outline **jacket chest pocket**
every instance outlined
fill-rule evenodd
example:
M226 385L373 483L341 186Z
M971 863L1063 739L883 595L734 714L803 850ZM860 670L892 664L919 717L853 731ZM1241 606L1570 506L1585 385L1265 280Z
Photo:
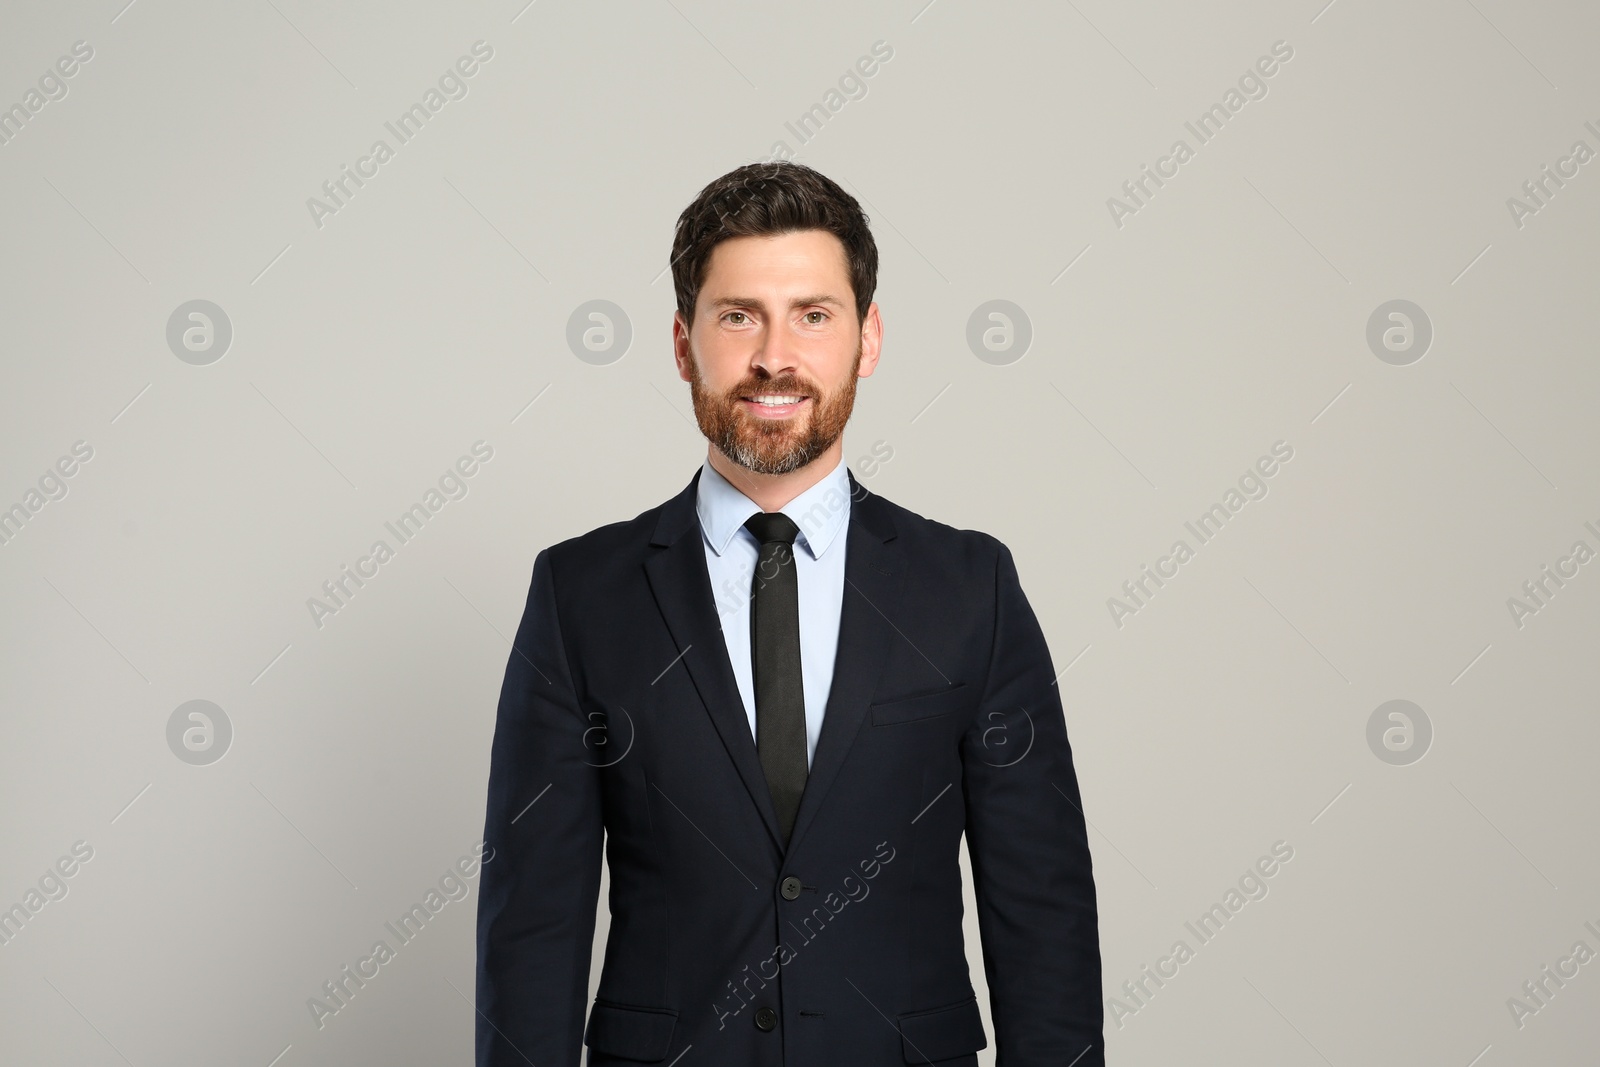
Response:
M928 692L872 703L869 707L869 717L873 726L884 726L917 721L943 715L970 707L973 695L965 683L958 683Z

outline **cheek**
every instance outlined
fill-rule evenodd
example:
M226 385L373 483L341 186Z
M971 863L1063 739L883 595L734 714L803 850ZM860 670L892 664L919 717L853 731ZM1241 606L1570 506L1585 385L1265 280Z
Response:
M855 377L856 347L852 340L847 348L842 346L836 351L831 351L825 360L813 365L809 376L828 392L834 393L848 386L850 381Z
M707 331L696 338L691 347L690 357L692 365L705 388L715 391L725 391L735 385L743 376L743 366L738 355L737 346L726 337Z

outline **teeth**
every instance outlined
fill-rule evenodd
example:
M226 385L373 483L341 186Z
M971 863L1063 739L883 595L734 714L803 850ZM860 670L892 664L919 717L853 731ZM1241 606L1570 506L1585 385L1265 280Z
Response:
M770 406L780 406L799 402L803 398L799 396L765 395L759 395L753 398L756 402Z

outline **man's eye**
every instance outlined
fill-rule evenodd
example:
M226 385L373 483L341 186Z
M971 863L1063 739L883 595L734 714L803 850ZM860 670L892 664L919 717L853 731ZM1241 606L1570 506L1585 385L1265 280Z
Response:
M819 311L811 311L806 313L807 320L814 324L819 324L826 317L826 313ZM811 316L817 316L817 319L811 319Z
M731 320L734 320L734 324L741 324L745 316L744 312L735 311L729 313L725 317Z

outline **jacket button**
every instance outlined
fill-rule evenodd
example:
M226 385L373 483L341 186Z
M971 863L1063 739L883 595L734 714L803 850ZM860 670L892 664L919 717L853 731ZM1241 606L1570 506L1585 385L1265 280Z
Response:
M798 898L802 889L802 884L799 878L790 876L783 879L780 886L780 892L784 899L793 901Z
M754 1022L758 1029L765 1031L771 1031L775 1028L777 1021L777 1016L775 1011L767 1006L757 1010L754 1016Z

